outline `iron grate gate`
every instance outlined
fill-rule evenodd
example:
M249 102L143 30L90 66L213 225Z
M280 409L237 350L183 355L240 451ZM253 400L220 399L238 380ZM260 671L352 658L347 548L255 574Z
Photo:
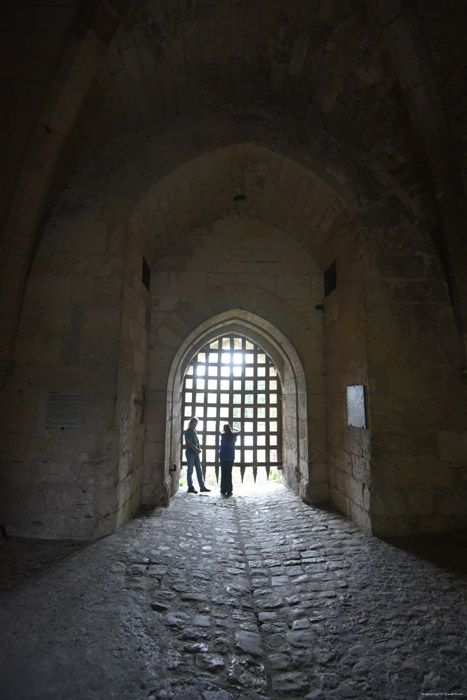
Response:
M240 429L242 434L237 441L235 465L241 468L242 480L246 467L252 467L255 481L258 467L264 467L269 476L270 467L282 468L281 436L282 432L280 380L276 368L263 349L241 336L227 335L208 344L197 353L189 366L184 379L182 412L183 418L182 430L185 430L191 417L196 416L199 421L197 429L202 452L200 456L203 472L208 467L215 467L218 476L220 433L225 423L230 423L234 429ZM182 464L186 465L184 446L184 437L182 434Z

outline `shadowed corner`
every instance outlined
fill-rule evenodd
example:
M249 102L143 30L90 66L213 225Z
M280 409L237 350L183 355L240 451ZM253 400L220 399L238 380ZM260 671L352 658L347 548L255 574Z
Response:
M467 577L467 529L439 534L427 534L421 535L390 538L380 538L384 541L399 549L403 550L419 558L427 561L439 567L462 575Z

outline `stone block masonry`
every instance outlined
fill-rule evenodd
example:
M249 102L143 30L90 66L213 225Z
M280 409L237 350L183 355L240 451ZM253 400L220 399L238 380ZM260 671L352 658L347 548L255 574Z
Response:
M300 462L299 471L307 485L311 478L310 493L303 493L306 498L323 500L328 497L327 485L322 479L325 441L322 435L325 415L323 370L322 317L315 307L322 299L318 295L322 290L316 280L321 276L317 264L296 240L279 228L271 226L253 216L242 217L225 216L180 237L158 261L152 288L152 313L149 361L149 386L151 391L166 385L171 357L195 328L217 314L240 308L256 314L261 319L270 319L274 327L282 331L298 353L308 377L308 391L297 397L301 415L306 416L307 400L311 408L308 414L314 445L320 446L319 454L314 452L310 464ZM283 402L283 457L290 475L289 485L298 491L295 473L297 464L296 405L292 401L285 410ZM164 464L162 460L148 470L145 486L155 492L163 474ZM154 423L147 434L146 454L154 454L152 447L163 439ZM162 413L166 407L166 396L158 392L159 405L151 402L148 408L150 415ZM291 393L292 378L282 388L284 394ZM314 474L315 462L321 478Z
M466 537L429 543L429 557L443 548L444 568L425 559L422 545L410 540L396 547L364 533L337 512L310 507L281 485L265 484L254 491L239 491L228 501L213 493L206 495L177 494L168 507L140 515L111 536L89 546L9 540L0 550L3 577L0 592L0 617L3 633L9 642L0 649L0 684L7 700L109 699L134 700L270 700L351 698L412 700L431 696L464 698L467 691L467 660L465 640L467 582L462 573L446 566L458 562ZM24 673L24 658L28 658L28 673Z
M147 349L150 296L141 281L142 251L131 230L121 218L126 213L120 199L105 196L98 211L83 217L58 216L47 227L33 265L25 296L16 349L16 379L5 389L11 415L4 427L8 432L8 451L2 454L2 473L9 490L16 492L14 499L4 496L0 508L11 532L41 537L91 538L107 534L130 516L140 505L144 446L144 425L134 400L140 398L147 376ZM82 408L82 420L79 428L64 432L48 431L44 422L48 391L79 391ZM47 453L36 447L47 443ZM81 502L86 503L85 514Z

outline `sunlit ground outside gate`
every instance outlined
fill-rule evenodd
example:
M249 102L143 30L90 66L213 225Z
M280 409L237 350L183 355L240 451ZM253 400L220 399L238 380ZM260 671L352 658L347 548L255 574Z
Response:
M252 495L256 492L263 492L269 489L273 489L282 484L281 470L273 467L270 470L268 479L265 468L258 468L255 482L253 472L251 468L246 468L242 482L240 467L234 465L232 473L233 493L239 495ZM215 468L211 467L207 467L205 471L205 482L207 487L211 489L212 493L216 493L220 492L220 467L218 471L218 480L216 480L216 475ZM180 489L187 489L186 468L186 464L182 471L180 481ZM194 485L197 490L196 477L194 472Z

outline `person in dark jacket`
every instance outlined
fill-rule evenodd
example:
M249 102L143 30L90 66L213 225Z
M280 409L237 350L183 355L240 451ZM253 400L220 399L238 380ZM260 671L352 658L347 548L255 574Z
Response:
M225 424L223 427L223 431L221 434L221 442L219 455L221 468L221 476L220 491L223 496L230 497L232 494L233 489L232 484L232 469L235 458L235 444L240 431L236 430L233 430L229 424Z
M198 491L194 488L192 474L193 474L193 468L195 468L200 489L200 492L210 492L210 489L205 486L203 478L199 455L201 452L198 436L196 429L198 422L198 418L194 417L190 420L188 428L185 432L187 467L187 471L188 493L198 493Z

